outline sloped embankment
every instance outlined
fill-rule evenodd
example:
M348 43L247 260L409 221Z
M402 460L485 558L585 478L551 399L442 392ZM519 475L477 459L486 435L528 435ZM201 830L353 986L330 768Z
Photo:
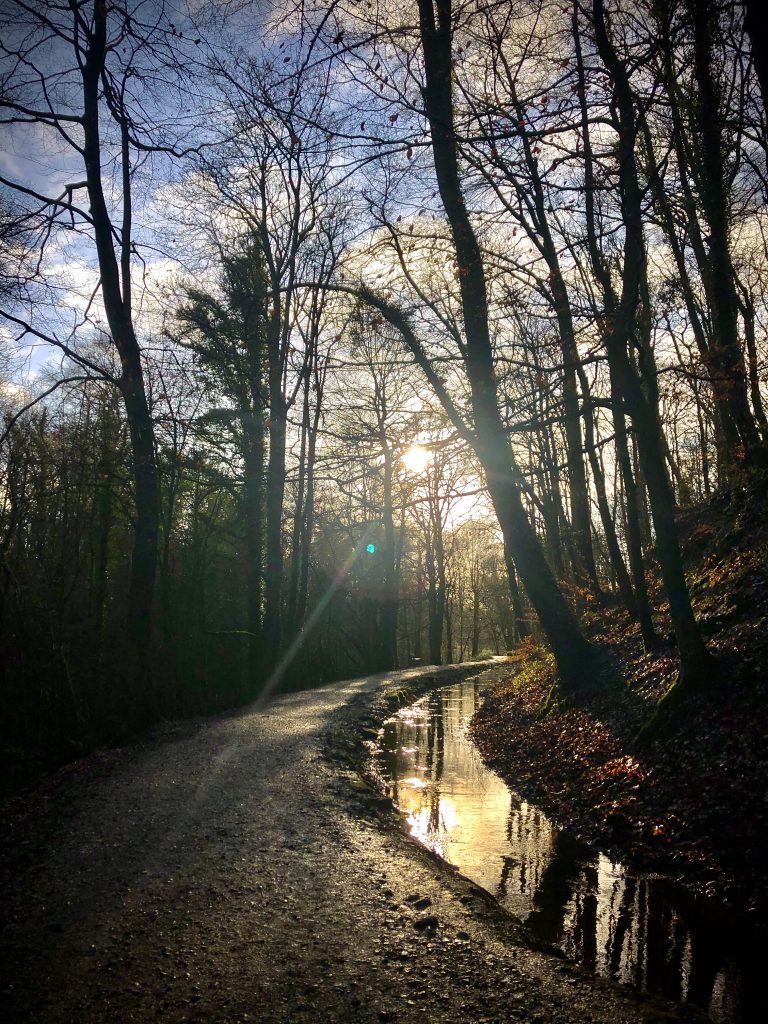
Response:
M713 504L688 512L680 522L695 609L723 671L717 686L688 703L673 729L651 741L638 739L638 731L675 678L676 652L667 640L652 652L645 652L636 625L620 612L592 613L590 627L594 640L608 650L623 684L594 697L584 706L559 709L542 718L538 712L553 680L551 658L535 646L519 651L518 671L498 686L474 719L473 736L489 766L575 833L631 862L672 872L697 890L723 898L737 906L768 915L768 870L764 856L768 832L768 683L768 508L757 502L735 518L724 504ZM670 632L657 575L652 569L652 589L661 636Z

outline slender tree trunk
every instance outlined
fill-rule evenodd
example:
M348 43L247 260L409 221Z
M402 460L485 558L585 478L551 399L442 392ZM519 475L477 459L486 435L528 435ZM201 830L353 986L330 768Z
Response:
M136 351L124 360L124 369L121 385L131 439L135 510L134 540L128 598L128 628L129 636L139 656L141 668L147 672L146 660L151 637L153 597L157 563L159 512L159 485L155 455L154 430L147 403L141 371L137 345ZM143 699L151 701L148 685ZM148 706L145 713L152 713Z
M104 641L104 618L106 603L109 550L109 540L114 517L113 511L114 497L114 474L116 462L116 441L111 421L111 410L107 406L101 419L102 445L97 468L98 483L95 496L96 530L93 576L93 610L94 630L97 648L97 662L101 663Z
M571 504L571 519L576 550L578 554L577 575L584 574L586 582L599 598L601 594L594 557L588 485L582 449L582 437L577 388L577 368L579 360L567 292L559 272L551 283L561 338L563 365L563 404L568 476Z
M700 684L713 671L714 661L704 645L693 613L683 568L674 513L675 505L666 471L664 447L656 409L648 402L632 365L628 350L634 312L639 300L639 288L645 260L640 191L634 152L636 128L632 96L626 69L617 56L606 30L603 0L593 0L593 18L598 51L610 75L619 119L619 159L622 215L625 227L623 277L621 301L611 311L611 328L605 334L606 353L617 396L632 420L636 435L641 468L647 484L656 533L656 546L680 655L680 684ZM594 221L588 226L591 247L595 250ZM600 266L599 258L593 261Z
M595 444L594 429L590 404L588 380L582 369L580 376L585 408L585 442L590 463L609 559L624 606L633 618L640 619L640 602L633 589L629 574L619 544L607 496L604 473L598 458ZM648 609L646 624L642 634L646 637L647 623L651 616ZM653 630L652 623L646 642L652 639Z
M752 57L761 92L764 115L768 116L768 32L766 26L764 0L744 0L745 16L744 25L751 42Z
M611 370L612 411L615 439L616 456L624 489L626 508L626 539L636 601L637 615L646 649L650 649L658 640L654 629L647 588L638 509L639 497L630 457L625 417L621 403L621 395Z
M393 500L393 477L394 473L393 454L386 440L382 438L382 443L384 454L384 490L383 523L384 527L383 574L384 593L381 603L380 628L380 669L385 671L395 668L397 663L397 630L399 595L396 568L396 545Z
M428 583L428 636L429 658L430 664L442 664L442 641L445 616L445 591L439 580L438 561L438 554L436 550L436 536L427 540L426 551L426 568Z
M741 298L739 303L743 319L748 358L748 363L750 394L755 418L759 426L763 441L768 441L768 422L761 393L758 369L758 354L755 330L755 308L753 299L747 289L741 289Z
M173 443L167 459L168 468L165 477L161 501L161 534L162 540L158 567L159 579L160 626L168 660L167 664L172 664L172 649L174 628L172 606L171 579L171 555L175 516L181 484L181 453L179 445L178 421L173 423Z
M710 468L708 447L709 443L705 412L701 397L701 384L697 381L693 389L699 434L699 442L701 457L701 471L704 497L708 499L711 495Z
M480 588L478 582L474 582L472 586L472 621L471 644L470 655L472 659L476 659L479 653L480 639Z
M737 438L732 426L724 384L711 362L711 346L695 298L684 251L677 233L673 212L657 166L651 133L648 124L644 123L643 132L649 179L654 198L654 203L660 215L674 258L682 293L691 327L701 359L708 372L714 396L719 412L716 423L716 443L720 451L724 453L729 444L736 445ZM683 176L686 172L684 160L679 171ZM700 256L703 251L703 244L696 249ZM705 287L710 278L704 272Z
M595 565L592 538L589 493L583 455L577 383L577 371L580 365L572 312L567 286L563 277L557 248L550 229L546 200L533 143L524 130L521 135L527 170L531 180L533 201L535 209L535 238L549 270L549 288L557 320L563 364L563 379L562 392L568 480L570 489L571 521L576 558L574 567L576 577L600 598L601 592ZM518 101L513 87L513 98L516 105L517 118L524 121L524 111Z
M296 630L301 629L305 620L308 595L309 574L311 547L314 528L315 461L316 456L317 433L319 424L320 412L318 404L309 438L306 477L306 494L302 527L300 559L300 566L296 612Z
M735 278L730 252L728 203L726 192L724 158L721 132L722 118L713 67L712 21L715 12L711 0L688 0L693 25L694 67L697 90L695 109L700 145L702 187L700 197L709 228L709 256L713 329L712 358L715 370L724 381L727 389L729 410L748 461L753 463L758 457L760 439L748 401L747 380L738 334L738 316Z
M414 614L414 631L413 654L414 660L419 663L422 659L423 643L422 635L423 627L423 617L424 569L421 545L419 547L417 562L415 607Z
M532 526L524 510L518 482L519 475L498 408L498 398L489 328L487 293L481 252L465 205L460 183L453 118L451 41L452 23L450 0L419 0L420 26L425 65L425 107L432 134L432 149L439 191L451 229L456 254L466 341L466 367L471 389L477 452L485 473L489 491L505 541L552 648L556 660L563 690L574 694L592 681L586 668L592 651L550 570Z
M445 660L447 664L453 664L455 660L454 641L454 616L453 599L450 595L446 586L445 594L446 598L445 603L445 628L446 650Z
M267 466L264 613L262 632L262 664L265 673L270 673L275 667L281 643L281 603L284 559L282 537L282 518L285 484L286 413L284 398L279 394L273 398L270 404L269 429L269 450Z
M246 603L248 642L248 689L252 694L257 688L261 667L262 606L263 593L264 511L264 474L265 430L263 412L260 404L242 413L243 446L245 538L247 563L246 572Z
M285 629L288 637L293 637L298 629L297 610L301 555L301 545L304 529L308 439L310 428L310 415L309 396L311 379L308 372L304 382L304 397L302 405L302 417L297 487L294 508L290 561L287 586L287 593L285 617Z
M141 724L153 714L149 656L152 622L152 611L157 561L160 502L153 424L146 397L140 351L132 320L129 270L130 260L130 180L126 166L124 176L129 192L123 196L125 211L123 220L122 259L119 265L114 246L114 233L103 188L99 110L102 75L106 61L108 6L97 1L93 5L93 25L85 61L81 67L83 87L83 154L88 194L101 280L101 291L110 332L120 358L122 372L119 384L126 412L131 442L135 509L134 536L128 599L128 634L135 663L125 666L124 679L134 694L133 725Z
M583 571L579 568L583 563L569 536L569 525L564 510L560 485L560 473L553 430L546 422L551 411L547 403L542 402L541 417L543 425L540 431L540 446L538 463L541 467L539 478L541 485L542 505L545 511L544 515L547 545L549 549L551 561L556 577L561 580L567 578L566 552L576 577L583 576ZM537 462L532 459L531 464L536 466Z

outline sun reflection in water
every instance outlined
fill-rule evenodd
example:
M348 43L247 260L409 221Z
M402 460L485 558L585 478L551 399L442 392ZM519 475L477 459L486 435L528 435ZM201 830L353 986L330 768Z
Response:
M541 810L515 794L485 766L465 730L482 698L482 684L472 680L434 692L409 708L401 709L383 728L380 745L381 768L393 799L405 816L412 836L496 896L503 905L526 921L539 938L564 950L565 954L597 974L683 1002L688 1000L707 1009L715 1024L730 1024L759 1018L743 1012L744 990L765 1004L760 971L745 980L742 967L733 958L718 927L701 921L701 910L675 898L668 882L653 876L634 876L605 854L593 855L564 832L559 831Z

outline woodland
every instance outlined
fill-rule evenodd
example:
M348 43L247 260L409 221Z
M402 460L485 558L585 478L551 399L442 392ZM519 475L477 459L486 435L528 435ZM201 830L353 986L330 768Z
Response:
M692 603L691 557L698 553L698 596L716 593L726 573L702 570L702 538L738 535L753 575L748 607L765 611L764 516L768 478L768 220L768 46L755 0L365 0L185 3L177 0L5 0L0 15L2 153L0 157L0 744L6 778L20 778L130 736L160 719L211 713L273 693L413 665L467 661L536 647L549 653L553 699L578 700L620 670L622 636L632 636L633 657L663 657L668 673L658 716L670 718L730 673L750 644L712 644L733 608Z

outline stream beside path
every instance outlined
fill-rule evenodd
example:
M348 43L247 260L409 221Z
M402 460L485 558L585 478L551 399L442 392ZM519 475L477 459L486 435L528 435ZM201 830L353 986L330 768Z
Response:
M695 1010L680 1011L594 978L557 957L532 948L521 927L477 886L446 866L408 837L386 800L363 783L355 765L333 755L339 736L360 737L363 727L384 722L402 685L456 680L456 670L423 669L338 683L319 690L294 693L214 718L168 724L137 746L87 758L4 808L0 820L0 1019L5 1024L122 1024L129 1022L301 1024L502 1024L517 1020L540 1024L660 1024L664 1021L703 1019Z
M768 951L765 935L759 936L749 920L709 901L693 897L685 888L664 876L634 872L603 853L595 853L555 825L541 810L511 789L484 764L466 729L490 684L472 678L433 692L395 714L382 728L377 755L378 770L393 801L405 816L412 835L496 897L500 904L522 919L538 941L560 948L569 960L600 976L704 1010L715 1024L744 1024L768 1020L768 1000L763 977Z

